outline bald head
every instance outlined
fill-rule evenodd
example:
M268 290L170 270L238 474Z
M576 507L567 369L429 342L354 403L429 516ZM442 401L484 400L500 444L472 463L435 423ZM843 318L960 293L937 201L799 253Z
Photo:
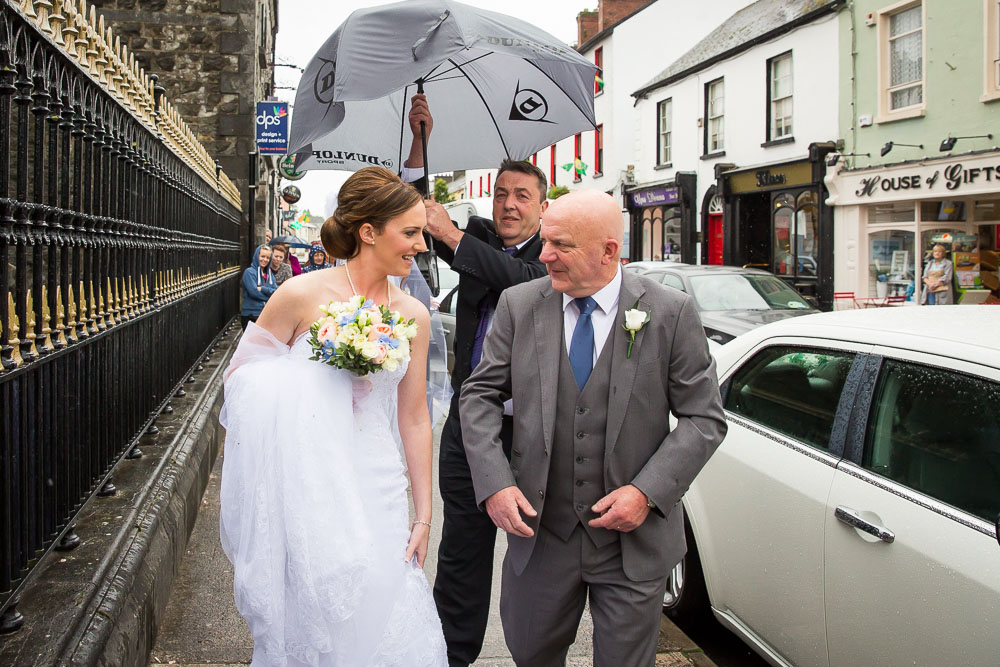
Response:
M602 192L583 190L569 193L555 200L547 209L542 219L541 234L544 245L540 260L546 264L555 289L573 297L590 296L609 283L617 273L624 233L624 225L620 207L612 197Z
M613 197L603 192L592 190L577 190L562 196L551 203L545 215L546 220L554 215L567 217L582 233L599 238L615 238L621 246L624 236L624 225L620 207Z

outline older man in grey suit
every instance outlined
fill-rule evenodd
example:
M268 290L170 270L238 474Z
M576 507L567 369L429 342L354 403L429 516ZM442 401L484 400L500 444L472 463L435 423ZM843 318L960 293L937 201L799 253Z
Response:
M501 615L508 645L518 667L562 665L575 635L588 593L594 624L594 664L599 667L653 665L666 575L686 551L679 500L727 432L714 365L691 297L620 269L623 221L614 199L600 192L577 191L552 202L542 222L543 260L550 276L507 289L500 298L480 364L462 389L461 408L463 435L477 498L496 524L509 533L501 593ZM509 463L498 439L504 401L512 397L514 408L513 445ZM669 412L678 417L675 429L668 427Z

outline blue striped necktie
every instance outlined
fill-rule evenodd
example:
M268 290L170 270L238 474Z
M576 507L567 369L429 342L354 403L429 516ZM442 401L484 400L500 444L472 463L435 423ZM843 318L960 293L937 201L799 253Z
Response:
M594 337L592 314L598 304L591 296L573 299L580 312L572 338L569 353L569 359L571 367L580 391L582 391L593 369Z

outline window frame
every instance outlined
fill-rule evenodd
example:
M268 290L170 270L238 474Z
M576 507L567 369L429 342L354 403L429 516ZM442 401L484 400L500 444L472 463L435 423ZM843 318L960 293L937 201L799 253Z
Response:
M603 46L595 48L594 55L594 63L598 70L595 74L594 87L594 96L597 97L604 94L604 89L606 86L606 82L604 79L603 56ZM598 84L598 77L601 81L601 85Z
M794 64L793 51L789 50L766 60L766 89L767 93L766 120L765 136L767 142L778 141L788 141L794 138L794 130L789 130L780 135L775 135L775 104L789 99L793 111L788 116L790 126L794 129ZM775 64L786 59L789 61L790 73L789 72L790 86L788 95L779 99L774 99L774 70Z
M877 123L882 123L924 116L928 94L927 83L927 71L926 6L924 0L905 0L879 10L877 14L877 38L878 110ZM890 17L918 6L921 12L921 78L919 82L922 102L895 110L891 109L891 94L893 90L915 86L914 81L891 87L890 26Z
M1000 0L984 0L984 89L980 101L985 103L1000 99Z
M574 135L574 157L571 169L574 183L579 183L583 180L581 174L577 171L576 166L577 159L582 162L582 133L578 133Z
M550 169L549 188L556 187L557 183L556 162L556 144L550 144Z
M593 178L597 178L603 175L603 124L597 124L594 134L594 138L595 142L594 147L594 166L592 174Z
M703 156L721 155L725 153L725 77L720 77L706 83L704 89L704 107ZM715 86L721 86L722 113L715 116L711 116L712 104L714 100L712 94ZM712 146L710 142L711 130L713 122L718 122L721 126L721 132L716 133L720 140L716 146Z
M672 96L658 102L656 106L656 166L661 167L667 167L672 166L672 121L673 117L672 100ZM670 110L667 116L667 128L665 132L662 126L663 124L662 119L664 109ZM664 146L664 138L666 138L666 146Z

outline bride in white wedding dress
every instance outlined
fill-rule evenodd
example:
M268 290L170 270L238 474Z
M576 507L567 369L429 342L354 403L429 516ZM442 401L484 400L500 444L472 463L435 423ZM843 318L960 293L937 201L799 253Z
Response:
M346 266L304 274L286 282L270 299L256 324L250 323L226 372L225 403L220 419L227 431L222 481L221 537L224 550L234 566L236 605L253 632L255 666L436 667L447 664L444 637L423 568L431 519L431 431L425 385L429 314L424 306L391 283L387 276L409 274L415 253L423 251L424 205L416 191L387 170L371 166L352 175L340 190L337 213L322 226L323 243L332 256L348 259ZM313 354L307 336L310 325L321 316L318 306L347 299L359 293L417 322L409 364L363 377L308 359ZM407 495L408 470L415 515L411 523ZM407 461L401 459L398 437Z

